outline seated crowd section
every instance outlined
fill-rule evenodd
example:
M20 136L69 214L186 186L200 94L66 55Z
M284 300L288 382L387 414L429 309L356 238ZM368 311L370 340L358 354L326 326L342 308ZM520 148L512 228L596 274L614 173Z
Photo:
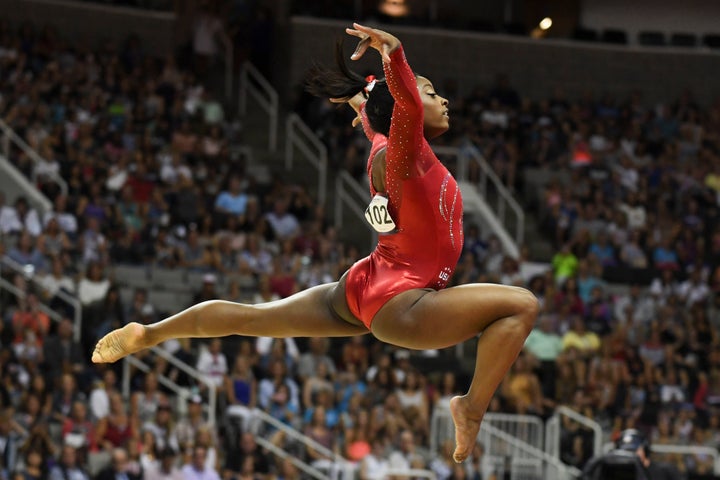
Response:
M259 407L337 453L360 463L360 479L372 478L386 468L420 467L434 470L440 479L494 478L480 443L466 465L454 465L450 442L433 455L428 449L431 413L465 388L464 372L428 369L425 354L448 360L452 352L410 352L387 347L371 338L270 340L239 337L204 342L174 341L161 346L215 381L219 392L217 425L208 425L202 414L207 390L159 357L146 353L138 356L153 367L148 374L133 370L129 401L121 397L122 365L99 366L88 363L92 346L105 332L131 321L150 323L174 312L153 305L151 292L139 287L124 299L112 273L117 265L150 265L203 279L179 309L213 297L259 304L339 277L366 246L344 243L305 187L276 175L270 183L256 182L236 148L242 141L242 130L189 67L145 55L138 44L106 45L94 52L27 25L17 31L0 21L0 116L45 160L37 164L15 149L9 159L53 201L53 212L43 217L22 197L9 204L0 191L0 254L25 267L26 274L6 278L27 294L24 300L0 292L0 478L74 480L91 478L280 479L302 478L296 467L260 448L241 423L248 409ZM550 99L526 100L501 75L495 85L481 86L462 96L451 78L437 86L450 101L452 126L442 143L478 149L537 219L555 250L551 259L504 256L496 238L472 224L467 225L465 250L451 283L496 282L527 286L541 299L542 313L525 349L499 389L489 411L550 416L556 406L565 405L601 423L609 440L633 425L648 432L653 444L720 446L720 230L716 229L720 196L720 104L700 107L688 91L666 105L647 107L638 91L617 99L593 91L579 99L565 98L560 88ZM332 167L363 176L365 143L361 131L350 128L351 115L325 101L302 98L297 108L330 149ZM590 432L568 423L563 438L563 462L580 468L590 455ZM664 458L690 474L712 473L712 459L701 455L675 455ZM73 310L56 295L61 288L79 297L83 311L81 343L73 343ZM192 392L186 408L157 380L162 374ZM524 279L523 262L548 260L548 272ZM38 307L40 301L52 306L66 318L53 323ZM299 450L294 453L319 466L325 460L315 452ZM277 431L267 437L288 449L299 448ZM51 178L56 173L68 182L66 195Z

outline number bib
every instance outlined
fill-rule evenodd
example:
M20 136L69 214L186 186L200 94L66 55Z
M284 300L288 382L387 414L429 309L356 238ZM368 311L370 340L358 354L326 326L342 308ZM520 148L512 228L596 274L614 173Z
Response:
M387 207L388 203L388 198L377 193L371 201L365 211L365 218L373 229L380 233L386 233L392 231L397 227L390 215Z

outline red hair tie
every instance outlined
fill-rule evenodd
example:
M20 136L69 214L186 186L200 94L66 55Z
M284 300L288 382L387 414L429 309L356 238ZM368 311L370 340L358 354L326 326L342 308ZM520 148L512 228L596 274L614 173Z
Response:
M365 93L370 93L373 89L376 83L376 77L373 75L368 75L365 79L367 83L367 84L364 89Z

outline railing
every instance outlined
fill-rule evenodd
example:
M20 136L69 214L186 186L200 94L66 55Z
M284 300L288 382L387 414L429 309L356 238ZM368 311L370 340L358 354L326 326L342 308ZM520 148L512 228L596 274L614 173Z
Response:
M705 456L711 457L713 460L713 473L716 475L720 475L720 453L717 448L711 447L687 445L661 444L651 444L650 449L654 454L682 455ZM615 448L615 444L610 442L603 445L602 450L603 453L607 453Z
M592 419L578 413L567 407L561 406L555 409L553 416L547 421L546 438L546 452L554 457L559 459L561 454L560 447L560 442L564 420L573 421L593 431L593 447L592 456L599 455L602 448L603 434L602 427Z
M74 328L73 337L76 342L81 340L82 316L82 305L78 298L62 290L58 290L55 294L58 298L68 304L74 310L74 319L73 317ZM22 275L26 280L32 282L35 287L42 290L42 285L35 277L34 271L29 270L6 255L0 258L0 274L2 274L2 270L6 268L12 270L14 273ZM41 309L53 319L57 321L63 319L58 313L41 303ZM5 281L8 290L17 295L21 293L24 299L25 292L18 289L13 285ZM8 284L12 289L8 288Z
M483 198L487 198L489 187L492 187L497 195L497 204L494 212L501 222L512 232L515 242L518 247L522 246L524 239L524 231L525 221L523 209L479 151L474 145L468 144L460 148L439 146L433 148L436 154L457 156L458 161L456 179L459 182L472 180L476 184L480 194ZM479 167L479 176L477 180L469 178L470 161ZM507 219L508 211L514 216L514 231L510 228L512 219Z
M151 347L149 350L169 363L207 387L208 391L208 402L206 406L207 416L207 420L210 425L215 425L217 417L216 411L217 399L217 386L205 375L181 361L171 354L160 347ZM130 367L132 366L146 373L151 371L151 367L137 358L131 355L124 358L123 369L123 378L122 385L124 397L129 399L130 393L130 379L131 381ZM188 389L179 385L163 375L158 375L158 382L175 393L182 399L187 399L189 394Z
M254 433L258 444L284 459L288 459L298 468L312 477L321 480L353 480L356 476L359 465L350 461L328 449L322 445L257 408L252 411L252 418L248 430ZM328 460L322 467L310 465L298 458L287 453L283 449L263 438L262 424L266 424L284 433L286 437L298 442L322 455ZM385 478L389 476L395 476L436 479L435 473L429 470L415 469L387 469ZM320 468L329 471L324 473Z
M541 418L531 415L526 415L495 413L488 412L483 418L483 424L491 425L534 447L543 451L545 427Z
M277 143L279 107L279 96L277 92L256 68L250 62L245 62L242 67L240 74L239 100L239 113L244 117L247 113L247 107L248 95L252 96L260 106L267 114L269 119L268 134L268 147L271 152L275 152L277 148Z
M287 170L292 168L296 148L303 154L306 159L318 172L318 184L317 203L321 205L325 204L326 194L327 160L327 150L325 146L317 137L314 133L302 120L297 114L293 113L288 115L286 122L286 128L287 140L285 146L285 165Z
M536 480L552 479L557 480L568 480L578 478L582 475L581 471L574 467L566 465L559 460L551 456L542 450L538 449L491 425L483 422L479 436L480 440L486 448L486 454L495 457L504 457L509 459L510 465L511 479Z
M359 182L352 177L347 171L342 170L338 172L335 182L335 200L334 225L339 231L342 227L344 222L344 212L345 208L349 208L352 213L364 224L366 224L363 205L368 201L369 195L369 191L361 186ZM368 227L371 237L370 245L371 249L377 242L377 232Z
M6 158L10 161L10 145L13 144L25 153L34 165L46 161L33 149L6 123L0 119L0 129L2 132L2 150ZM66 195L68 191L68 187L67 183L58 173L52 172L42 174L58 185L62 194ZM31 179L36 185L37 179L34 170Z
M508 459L512 479L526 478L538 480L548 478L556 480L565 480L579 477L582 473L577 468L565 465L560 459L498 427L495 423L511 431L510 420L514 415L487 413L482 422L478 440L482 442L485 448L485 454L492 458ZM431 452L436 453L443 442L454 438L454 425L448 408L436 407L431 418L431 425L430 444ZM528 421L530 416L521 416L520 421L515 423L525 426L519 429L528 431L537 430L536 422ZM505 468L504 462L498 467Z

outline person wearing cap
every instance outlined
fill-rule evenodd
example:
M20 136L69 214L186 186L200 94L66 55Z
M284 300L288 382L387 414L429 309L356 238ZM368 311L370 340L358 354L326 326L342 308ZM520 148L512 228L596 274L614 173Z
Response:
M662 462L658 462L651 459L650 443L642 432L636 429L628 429L621 432L614 449L606 454L593 458L588 462L583 470L582 480L680 480L685 477L672 465Z

